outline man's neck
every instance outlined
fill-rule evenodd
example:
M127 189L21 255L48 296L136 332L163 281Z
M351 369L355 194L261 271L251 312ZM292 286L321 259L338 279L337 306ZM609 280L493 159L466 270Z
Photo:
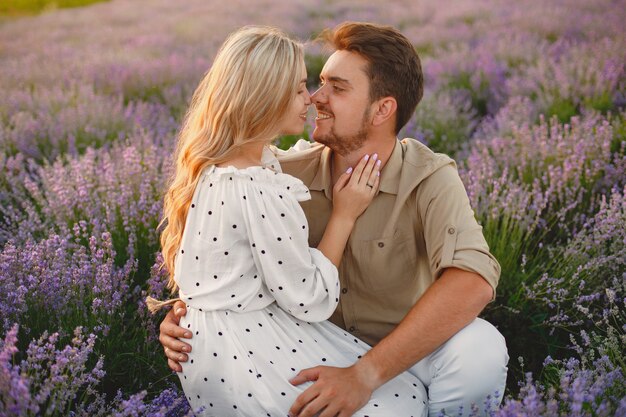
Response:
M383 170L393 151L397 139L393 136L388 138L384 138L368 139L361 148L346 155L341 155L333 151L331 156L332 160L332 170L331 174L333 187L339 177L351 167L354 168L365 154L370 155L377 154L380 161L381 159L381 171Z

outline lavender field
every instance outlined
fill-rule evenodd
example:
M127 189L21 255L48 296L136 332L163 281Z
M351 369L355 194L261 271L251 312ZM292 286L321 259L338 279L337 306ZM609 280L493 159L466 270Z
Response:
M160 316L150 316L143 301L146 295L164 298L166 275L160 266L157 226L177 128L193 91L227 33L245 24L274 24L303 41L344 20L362 20L395 25L412 40L422 59L426 83L425 98L400 136L415 138L454 157L487 241L503 267L497 298L482 314L506 336L511 359L505 401L496 407L487 399L471 411L471 415L510 416L626 416L626 24L626 1L596 0L504 1L490 0L365 2L361 0L232 0L224 2L204 0L114 0L81 8L49 11L35 16L0 19L0 416L182 416L191 414L176 375L168 370L158 336ZM309 45L307 59L311 91L325 58L317 45ZM284 148L295 140L286 136L278 142Z

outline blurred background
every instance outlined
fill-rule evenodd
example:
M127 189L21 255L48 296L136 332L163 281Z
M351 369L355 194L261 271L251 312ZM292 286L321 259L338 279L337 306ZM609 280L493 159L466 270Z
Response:
M506 336L511 358L505 403L498 408L487 399L471 413L498 416L626 416L626 36L626 2L603 0L506 1L496 0L432 0L373 2L352 0L187 0L181 3L162 0L0 0L0 414L10 416L109 416L178 416L190 413L176 376L168 370L157 336L161 316L148 316L144 296L166 297L164 272L160 267L157 226L177 130L192 93L228 33L246 24L276 25L307 44L309 87L313 92L327 53L311 42L321 30L347 20L371 21L396 26L412 41L421 58L425 76L425 97L399 137L412 137L455 158L475 211L492 251L503 266L497 299L482 314ZM310 123L302 136L276 139L283 149L311 132Z

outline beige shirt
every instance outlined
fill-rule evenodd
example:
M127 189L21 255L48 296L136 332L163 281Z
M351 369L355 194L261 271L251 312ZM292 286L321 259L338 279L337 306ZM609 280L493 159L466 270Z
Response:
M381 174L380 190L368 208L358 219L347 244L339 270L341 293L339 306L331 317L331 321L372 345L384 338L404 317L419 298L448 266L478 273L494 288L494 296L500 273L500 265L490 253L480 225L476 221L464 187L458 175L454 161L443 154L436 154L414 139L405 139L396 143L393 151ZM332 210L331 149L319 144L304 144L302 140L298 144L299 152L280 152L278 156L283 171L299 178L309 187L312 199L301 203L310 226L309 244L314 248L319 244Z

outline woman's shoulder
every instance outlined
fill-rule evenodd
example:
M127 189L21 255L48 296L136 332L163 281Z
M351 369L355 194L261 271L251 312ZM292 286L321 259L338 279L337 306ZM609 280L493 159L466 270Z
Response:
M261 187L278 193L283 192L290 193L294 195L298 201L308 200L311 197L309 191L302 181L297 178L266 166L259 166L237 167L230 165L228 166L211 166L206 169L203 175L210 184L235 181L239 183L243 182L245 187Z

